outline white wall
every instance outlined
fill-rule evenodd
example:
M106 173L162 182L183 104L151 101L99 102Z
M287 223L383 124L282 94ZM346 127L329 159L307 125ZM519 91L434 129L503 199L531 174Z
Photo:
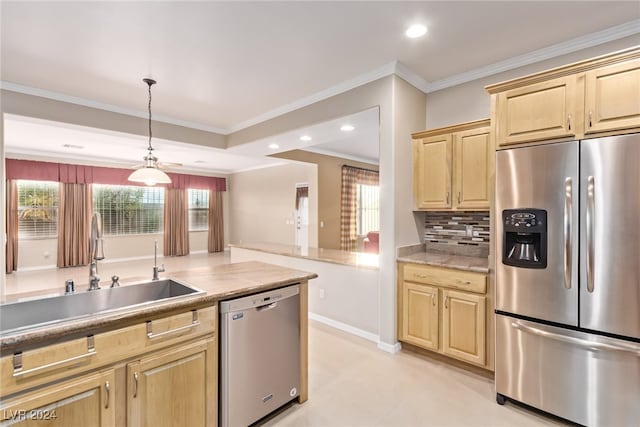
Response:
M379 343L378 287L379 273L377 269L360 268L295 257L291 257L234 247L231 247L231 262L259 261L299 270L317 273L319 278L309 280L309 293L308 297L310 317ZM324 297L319 297L322 289Z
M300 183L309 183L309 246L317 247L318 238L317 193L317 165L305 163L291 162L293 163L232 174L229 178L229 215L233 219L230 225L230 243L255 242L268 242L295 245L295 199L296 195L295 184Z

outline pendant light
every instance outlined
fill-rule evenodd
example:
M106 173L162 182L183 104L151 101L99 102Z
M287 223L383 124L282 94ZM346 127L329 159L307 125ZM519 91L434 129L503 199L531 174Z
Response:
M156 184L166 184L171 183L170 177L157 166L158 158L153 153L153 148L151 144L152 135L151 120L151 86L157 82L152 79L146 78L142 80L148 85L149 100L148 102L149 122L148 120L149 132L148 153L144 158L145 163L144 166L134 171L128 178L129 181L136 182L142 182L149 186L152 186Z

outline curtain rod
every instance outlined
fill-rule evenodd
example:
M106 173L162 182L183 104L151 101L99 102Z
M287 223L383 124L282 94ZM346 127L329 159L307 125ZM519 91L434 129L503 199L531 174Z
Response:
M379 170L365 169L367 168L358 167L345 164L343 164L342 167L349 167L355 169L357 169L365 171L379 173Z

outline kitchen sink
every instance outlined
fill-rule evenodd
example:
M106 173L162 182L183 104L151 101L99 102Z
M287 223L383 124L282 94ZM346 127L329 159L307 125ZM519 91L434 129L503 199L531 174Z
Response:
M161 302L203 294L205 292L170 279L164 279L111 288L104 288L100 290L79 292L74 294L35 299L0 305L0 333L4 334L52 324L72 319Z

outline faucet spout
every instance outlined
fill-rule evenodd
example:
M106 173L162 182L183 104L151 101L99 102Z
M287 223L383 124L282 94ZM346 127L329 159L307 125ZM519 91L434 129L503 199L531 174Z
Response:
M90 265L89 284L89 291L96 290L100 289L99 282L100 281L100 277L98 274L97 264L97 260L94 259L91 263Z
M90 259L91 261L89 269L89 291L100 289L99 283L100 279L98 271L97 261L104 259L103 245L102 240L102 220L99 212L94 212L92 219L91 226L90 249Z
M154 244L154 260L153 273L152 280L154 281L159 280L158 272L165 272L164 264L162 264L162 267L158 267L157 264L157 254L158 244L157 239Z

